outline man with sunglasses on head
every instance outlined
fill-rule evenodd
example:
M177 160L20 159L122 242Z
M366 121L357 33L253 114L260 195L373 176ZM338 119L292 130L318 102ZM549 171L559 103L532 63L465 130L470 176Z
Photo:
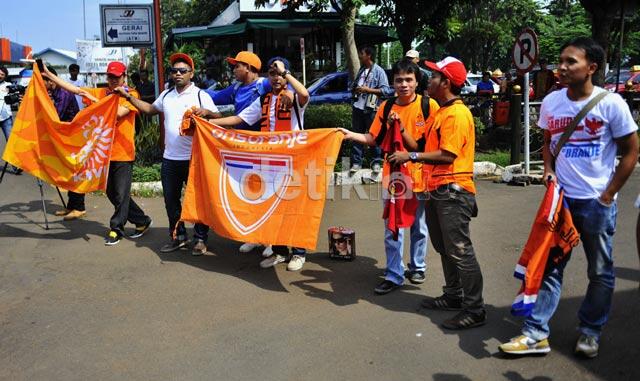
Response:
M194 74L194 62L189 55L182 53L174 53L169 59L171 65L170 74L175 86L163 91L155 101L151 104L133 97L122 87L115 89L144 114L151 115L162 113L164 117L164 148L161 172L161 178L166 209L169 221L169 233L172 240L161 248L160 252L171 252L186 248L188 244L186 229L183 222L179 222L181 211L181 199L182 189L188 179L192 145L192 136L180 136L180 128L183 116L186 111L194 106L198 108L195 114L199 116L210 116L219 117L220 115L212 99L191 81ZM207 225L197 223L194 227L194 239L192 251L192 255L201 255L207 252L206 242L209 229Z
M130 234L130 238L138 238L147 232L152 223L151 219L137 204L130 196L133 167L135 156L134 136L135 132L135 116L137 111L129 101L139 95L134 90L130 90L125 86L126 72L126 67L122 62L114 61L107 65L107 88L81 88L64 81L49 71L45 65L43 76L51 80L58 86L77 95L82 95L85 99L85 104L98 101L114 93L116 88L120 87L129 97L120 99L117 114L117 121L109 169L106 193L115 210L110 220L110 230L105 238L105 245L111 246L119 243L125 233L124 226L127 221L136 225L134 233Z

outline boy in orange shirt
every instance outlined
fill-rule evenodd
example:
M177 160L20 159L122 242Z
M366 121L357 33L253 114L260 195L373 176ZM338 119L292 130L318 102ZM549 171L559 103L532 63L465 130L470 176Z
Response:
M431 115L435 114L438 107L437 103L432 99L428 99L428 104L423 105L423 97L415 92L422 74L418 66L409 59L403 59L393 65L393 85L398 96L382 104L377 113L368 133L361 134L342 129L346 139L359 143L373 146L382 142L384 136L395 122L399 120L403 141L409 138L414 142L424 135L425 126L431 122ZM409 269L405 271L402 259L403 253L404 229L400 229L396 240L385 222L385 242L386 263L385 280L374 289L375 294L386 294L403 285L406 276L411 283L418 284L425 282L426 258L428 235L427 225L425 221L425 200L418 197L418 207L415 213L415 219L410 229L410 258ZM407 164L412 182L411 187L414 193L419 194L425 190L422 179L422 164L413 162ZM390 165L385 162L383 168L383 183L388 183L390 178ZM394 102L387 116L387 126L383 125L384 113L387 102ZM423 107L428 107L429 115L425 118Z
M152 221L135 202L130 195L135 148L134 143L136 108L122 96L119 101L116 128L110 162L106 193L115 210L110 220L110 230L105 238L105 245L111 246L119 243L124 234L124 226L127 221L137 225L134 233L130 234L129 238L138 238L148 231ZM107 69L107 78L108 88L81 88L64 81L50 72L45 68L43 76L48 78L62 88L77 95L85 96L84 103L95 102L113 93L115 88L125 84L126 67L123 63L115 61L109 63ZM132 95L138 96L137 92L131 90Z
M425 61L425 65L434 72L428 88L429 94L439 102L441 108L435 113L433 123L428 125L425 133L426 145L424 152L396 152L387 159L392 163L403 163L409 160L425 163L423 167L427 193L426 218L433 246L440 255L445 278L444 295L424 300L421 306L432 309L461 311L456 315L442 323L442 327L449 329L464 329L484 325L487 319L482 296L483 280L470 237L469 226L470 219L477 215L473 177L473 169L475 142L475 131L472 115L459 96L467 74L463 63L451 56L437 63ZM417 150L419 146L414 142L409 142L408 149Z

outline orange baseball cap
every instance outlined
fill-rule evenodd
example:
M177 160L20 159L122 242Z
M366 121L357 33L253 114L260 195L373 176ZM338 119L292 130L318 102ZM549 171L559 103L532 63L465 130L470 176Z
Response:
M424 61L424 64L430 69L441 73L447 78L455 85L459 87L463 86L466 79L467 73L466 69L463 63L459 60L453 57L448 56L441 61L436 63L428 61Z
M121 62L117 61L113 61L108 64L106 73L109 74L119 77L123 75L126 71L126 66Z
M240 62L247 64L253 67L259 72L261 68L261 61L259 57L255 54L251 52L247 51L240 51L235 58L227 57L226 61L232 65L236 65L239 61Z
M193 60L188 54L182 53L175 53L170 56L169 61L171 65L178 61L186 62L193 70L195 68Z

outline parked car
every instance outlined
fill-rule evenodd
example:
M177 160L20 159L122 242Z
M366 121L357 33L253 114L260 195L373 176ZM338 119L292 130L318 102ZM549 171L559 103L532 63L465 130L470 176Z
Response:
M482 74L467 73L467 78L463 87L461 91L462 94L476 94L477 90L477 85L482 79ZM496 82L491 79L493 83L494 93L500 93L500 86Z
M608 73L605 80L604 88L611 92L615 92L617 91L621 93L625 93L625 86L627 82L631 81L633 87L633 91L640 92L640 65L636 65L628 69L620 69L620 75L619 80L616 87L617 70L613 70Z
M352 95L350 89L350 82L346 71L330 73L313 81L308 87L311 98L310 99L310 104L328 104L351 103L352 99ZM390 86L393 86L392 81L391 69L386 69L385 71Z

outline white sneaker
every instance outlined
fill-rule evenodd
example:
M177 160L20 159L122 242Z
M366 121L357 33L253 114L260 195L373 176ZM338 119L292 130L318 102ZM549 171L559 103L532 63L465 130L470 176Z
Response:
M303 266L305 262L305 256L295 255L293 255L287 266L287 270L290 271L299 271Z
M273 256L273 250L271 245L267 245L262 253L262 256L266 258L271 256L272 254Z
M260 262L260 267L263 268L267 268L275 266L275 265L286 261L286 257L281 255L275 254L276 255L272 255L269 257Z
M240 246L239 251L241 253L247 253L261 246L260 244L250 243L244 243L244 244Z

